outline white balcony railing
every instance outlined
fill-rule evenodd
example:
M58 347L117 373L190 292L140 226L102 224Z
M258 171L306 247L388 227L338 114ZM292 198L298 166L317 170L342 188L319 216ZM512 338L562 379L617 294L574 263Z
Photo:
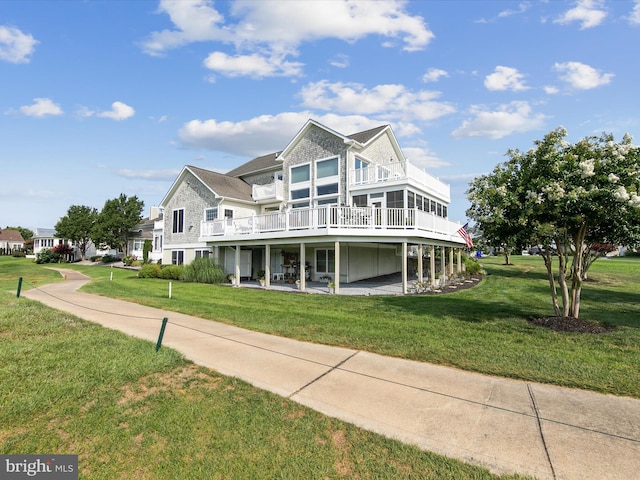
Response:
M410 179L417 184L422 186L425 191L432 193L450 202L450 187L439 179L427 173L423 170L407 161L408 162L395 162L383 165L378 165L372 164L365 168L356 169L350 170L349 181L351 186L371 185L393 181Z
M384 236L385 231L414 230L421 236L432 238L447 238L453 242L465 243L457 232L461 225L431 213L416 209L398 208L342 207L330 205L316 208L301 208L247 217L217 220L210 222L200 222L200 236L202 240L212 239L210 237L240 236L254 234L275 234L282 238L288 232L315 230L314 235L318 234L317 230L321 229L327 234L336 229L360 231L369 230L369 234Z
M264 185L258 185L254 184L252 187L252 198L257 202L264 200L282 200L284 197L284 186L282 180L277 180L272 183Z

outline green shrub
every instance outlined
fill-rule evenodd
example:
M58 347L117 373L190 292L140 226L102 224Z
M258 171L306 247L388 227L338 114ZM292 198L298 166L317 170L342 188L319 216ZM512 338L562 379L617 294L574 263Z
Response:
M138 258L134 255L129 255L131 256L126 256L123 258L123 262L125 266L131 266L137 259Z
M138 278L161 278L161 272L160 274L161 269L159 265L151 264L147 264L142 266L138 272Z
M103 257L99 255L95 255L90 257L90 261L95 262L100 261L102 258Z
M196 259L184 267L184 271L183 280L189 282L194 282L212 284L226 283L226 275L221 267L216 264L213 257L201 257Z
M107 254L101 258L102 263L112 263L117 261L119 259L113 255Z
M58 263L62 260L62 256L59 254L49 249L45 249L36 254L36 264Z
M468 257L464 257L464 263L467 275L472 275L479 274L481 271L481 265L476 259Z
M24 251L20 250L15 250L14 252L13 250L12 256L16 258L22 258L26 257L26 253Z
M181 280L183 275L184 267L180 265L167 265L161 267L160 274L160 278L170 280Z

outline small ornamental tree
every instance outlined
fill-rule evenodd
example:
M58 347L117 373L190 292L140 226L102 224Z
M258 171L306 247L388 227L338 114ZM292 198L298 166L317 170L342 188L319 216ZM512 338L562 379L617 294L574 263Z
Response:
M72 205L68 210L66 215L59 220L55 225L56 237L69 239L77 245L80 251L83 260L86 259L86 253L91 241L91 234L97 219L97 209L86 206Z
M143 249L143 263L145 264L149 263L149 254L152 250L152 243L150 239L146 239L144 240Z
M509 242L516 238L538 246L545 263L555 315L565 317L579 317L582 285L591 264L608 250L602 245L637 246L640 242L640 148L632 145L630 137L626 136L618 144L609 133L598 137L587 137L572 145L563 140L568 133L560 127L535 143L535 147L524 153L517 150L508 151L509 160L495 167L492 173L474 179L467 193L472 206L466 214L478 223L481 229L499 241ZM558 263L556 275L552 272L555 259Z
M98 215L96 222L92 231L92 238L95 244L104 248L107 247L119 249L127 255L127 245L132 230L140 223L144 202L138 199L137 196L128 197L124 194L120 194L118 198L107 200L103 208Z

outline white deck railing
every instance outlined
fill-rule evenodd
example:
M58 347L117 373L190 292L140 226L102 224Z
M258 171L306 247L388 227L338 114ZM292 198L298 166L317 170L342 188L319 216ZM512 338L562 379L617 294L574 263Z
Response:
M408 162L395 162L382 165L377 165L373 164L365 168L351 170L349 177L350 185L358 186L365 185L370 185L397 180L405 180L410 179L421 185L427 192L431 192L449 201L450 199L450 186L446 184L418 167L407 161Z
M282 200L284 195L284 185L282 180L276 180L272 183L264 185L260 185L254 184L252 187L252 197L255 201L268 200L275 199Z
M453 236L453 241L457 240L457 232L461 225L430 213L415 209L400 208L340 207L332 205L318 208L302 208L247 217L217 220L210 222L201 222L200 236L204 239L208 237L233 236L272 233L284 233L292 231L325 229L329 234L332 229L371 230L373 234L384 236L384 231L419 230L426 234L432 233L434 237ZM461 236L459 242L464 243Z

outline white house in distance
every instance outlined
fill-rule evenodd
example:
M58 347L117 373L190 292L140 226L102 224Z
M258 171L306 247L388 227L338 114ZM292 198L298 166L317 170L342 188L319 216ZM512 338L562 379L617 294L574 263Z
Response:
M0 228L0 254L4 254L8 255L17 250L24 249L24 240L21 234L18 230L8 229L4 229Z
M145 240L150 240L152 249L149 253L149 261L156 262L162 259L163 235L163 215L157 206L150 207L150 214L148 218L143 218L139 225L131 232L131 236L128 242L128 254L134 256L138 259L142 259L144 254L144 244Z
M223 175L192 166L185 166L161 202L164 213L164 236L163 263L186 264L199 256L214 255L238 285L242 279L256 278L263 270L266 283L299 279L301 291L306 289L306 282L331 278L338 293L340 284L401 272L406 294L409 254L417 256L417 277L423 278L423 258L429 258L431 282L435 282L435 251L439 249L441 277L461 271L461 252L467 245L458 231L462 225L448 220L450 187L405 159L389 124L351 135L344 135L310 119L282 151L256 158Z

